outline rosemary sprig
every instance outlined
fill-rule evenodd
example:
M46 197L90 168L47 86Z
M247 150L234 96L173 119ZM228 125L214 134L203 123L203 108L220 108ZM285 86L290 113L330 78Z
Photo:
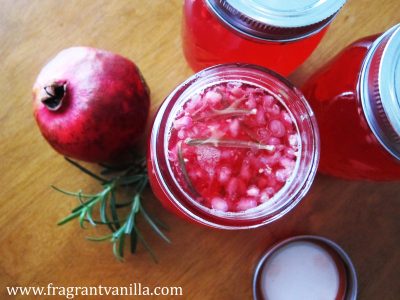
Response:
M199 121L209 118L226 117L224 118L233 117L238 117L243 116L254 115L258 112L257 111L256 109L249 110L243 109L238 109L230 107L229 108L218 110L217 109L211 110L211 113L207 115L200 117L194 118L194 120Z
M184 179L188 187L191 191L196 197L200 196L200 195L197 191L193 185L191 180L188 174L185 161L183 156L182 147L182 141L178 142L178 155L179 165L180 165L183 176Z
M137 216L142 215L144 220L148 223L155 233L166 242L170 243L169 239L160 228L167 230L167 227L149 214L142 204L142 194L148 182L145 159L141 158L128 166L122 167L111 167L102 165L101 177L71 159L66 158L67 161L86 174L99 181L102 187L101 191L95 194L86 194L81 191L75 192L66 191L52 185L53 189L66 195L74 197L79 200L79 205L75 207L69 215L58 222L58 225L62 225L78 218L81 227L86 228L84 223L88 223L93 226L102 225L107 226L111 233L103 236L91 236L87 237L88 240L98 242L107 241L111 242L114 255L119 260L123 260L125 240L127 236L130 238L130 247L131 253L135 253L138 241L142 242L143 246L148 250L152 258L157 262L157 258L137 227ZM131 193L129 199L121 202L117 199L117 192L123 189L128 189ZM120 208L130 206L131 208L129 212L124 214L120 211ZM97 218L93 217L97 214Z
M188 138L184 141L187 145L198 146L211 145L216 147L220 146L222 147L239 148L260 149L258 150L274 151L276 147L273 145L267 145L256 142L249 141L233 140L227 140L215 138L199 139L192 138Z

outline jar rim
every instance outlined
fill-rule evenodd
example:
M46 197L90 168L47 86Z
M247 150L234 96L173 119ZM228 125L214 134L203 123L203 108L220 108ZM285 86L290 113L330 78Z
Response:
M216 16L227 25L233 29L249 37L267 41L282 41L280 42L294 41L308 37L317 33L330 24L347 0L313 0L301 1L279 0L275 1L253 0L205 0L205 3Z
M213 227L228 229L249 228L257 227L275 220L282 216L298 204L310 187L315 176L319 159L319 134L315 118L311 109L301 92L295 88L285 79L279 75L265 68L253 65L245 64L224 64L208 68L192 76L180 85L168 96L160 107L159 111L156 116L150 138L150 152L155 153L153 164L154 170L157 176L164 179L159 182L164 192L178 210L182 211L192 219L203 224ZM295 191L294 194L285 201L281 200L275 210L271 211L267 205L252 215L248 212L224 215L220 214L213 214L205 210L201 211L198 207L190 204L190 195L182 193L182 190L176 180L173 179L173 173L169 167L167 154L168 146L167 134L169 129L166 125L168 120L173 113L173 109L179 99L190 99L183 93L194 83L200 84L203 78L209 78L226 70L239 70L247 72L258 72L258 76L262 73L266 74L281 84L292 90L296 95L306 111L305 117L309 123L311 133L312 155L309 157L310 161L303 179L299 186ZM238 79L232 80L225 81L242 81ZM303 159L301 155L299 160ZM160 162L163 166L161 169Z
M388 30L375 40L369 49L363 63L359 77L357 88L359 93L364 114L368 124L374 134L382 146L393 156L400 160L400 87L398 83L400 76L400 24L398 24Z

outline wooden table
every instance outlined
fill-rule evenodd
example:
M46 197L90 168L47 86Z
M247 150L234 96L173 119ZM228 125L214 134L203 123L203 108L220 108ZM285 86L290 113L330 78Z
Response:
M267 227L249 231L216 231L189 224L166 212L150 194L146 197L155 213L171 226L169 235L174 244L168 245L157 238L146 226L142 226L149 242L157 252L160 263L155 265L142 247L136 256L128 255L124 264L114 260L109 243L97 244L86 241L84 237L95 232L83 232L76 222L60 227L54 225L76 205L75 199L65 197L49 188L52 183L71 190L95 191L98 186L90 179L69 165L45 143L36 127L31 110L31 87L38 72L45 62L63 48L73 45L87 45L114 51L132 59L139 65L152 91L152 112L156 109L165 96L178 84L192 74L183 57L180 44L181 0L58 1L2 0L0 12L0 47L2 71L0 78L1 103L0 108L1 193L0 210L0 299L10 299L4 286L45 286L49 283L60 286L121 286L136 282L151 286L182 286L185 299L250 299L253 270L258 259L266 249L279 240L298 234L313 234L325 236L337 242L349 253L357 269L359 282L359 299L400 299L400 223L400 185L396 183L349 182L323 176L318 176L309 194L295 210L279 221ZM330 58L348 43L360 37L383 31L399 21L400 0L349 0L318 49L290 79L299 86L312 71ZM106 229L98 229L98 233L104 233ZM127 299L122 296L109 299ZM36 299L30 296L19 299Z

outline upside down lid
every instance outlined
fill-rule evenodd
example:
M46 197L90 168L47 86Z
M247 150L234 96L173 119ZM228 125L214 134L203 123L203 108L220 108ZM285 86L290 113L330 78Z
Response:
M387 151L395 157L400 160L400 23L387 31L373 43L364 61L358 85L361 101L365 116L370 127L377 139Z
M277 244L267 251L259 262L254 273L253 286L253 298L256 300L271 300L316 299L345 300L355 300L357 296L357 280L354 267L348 255L335 243L328 239L322 237L305 235L307 236L298 236L287 239Z
M331 22L346 0L267 0L206 0L206 2L216 16L229 26L246 35L255 38L267 40L288 41L300 39L316 33Z

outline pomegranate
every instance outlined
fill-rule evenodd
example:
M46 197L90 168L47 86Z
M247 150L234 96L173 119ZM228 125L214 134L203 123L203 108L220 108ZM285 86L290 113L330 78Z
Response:
M51 60L40 72L33 87L33 97L34 115L41 132L44 137L56 151L66 156L88 162L114 163L129 159L133 148L144 131L149 112L150 101L148 88L139 70L133 62L119 55L103 50L86 47L72 47L62 51Z

